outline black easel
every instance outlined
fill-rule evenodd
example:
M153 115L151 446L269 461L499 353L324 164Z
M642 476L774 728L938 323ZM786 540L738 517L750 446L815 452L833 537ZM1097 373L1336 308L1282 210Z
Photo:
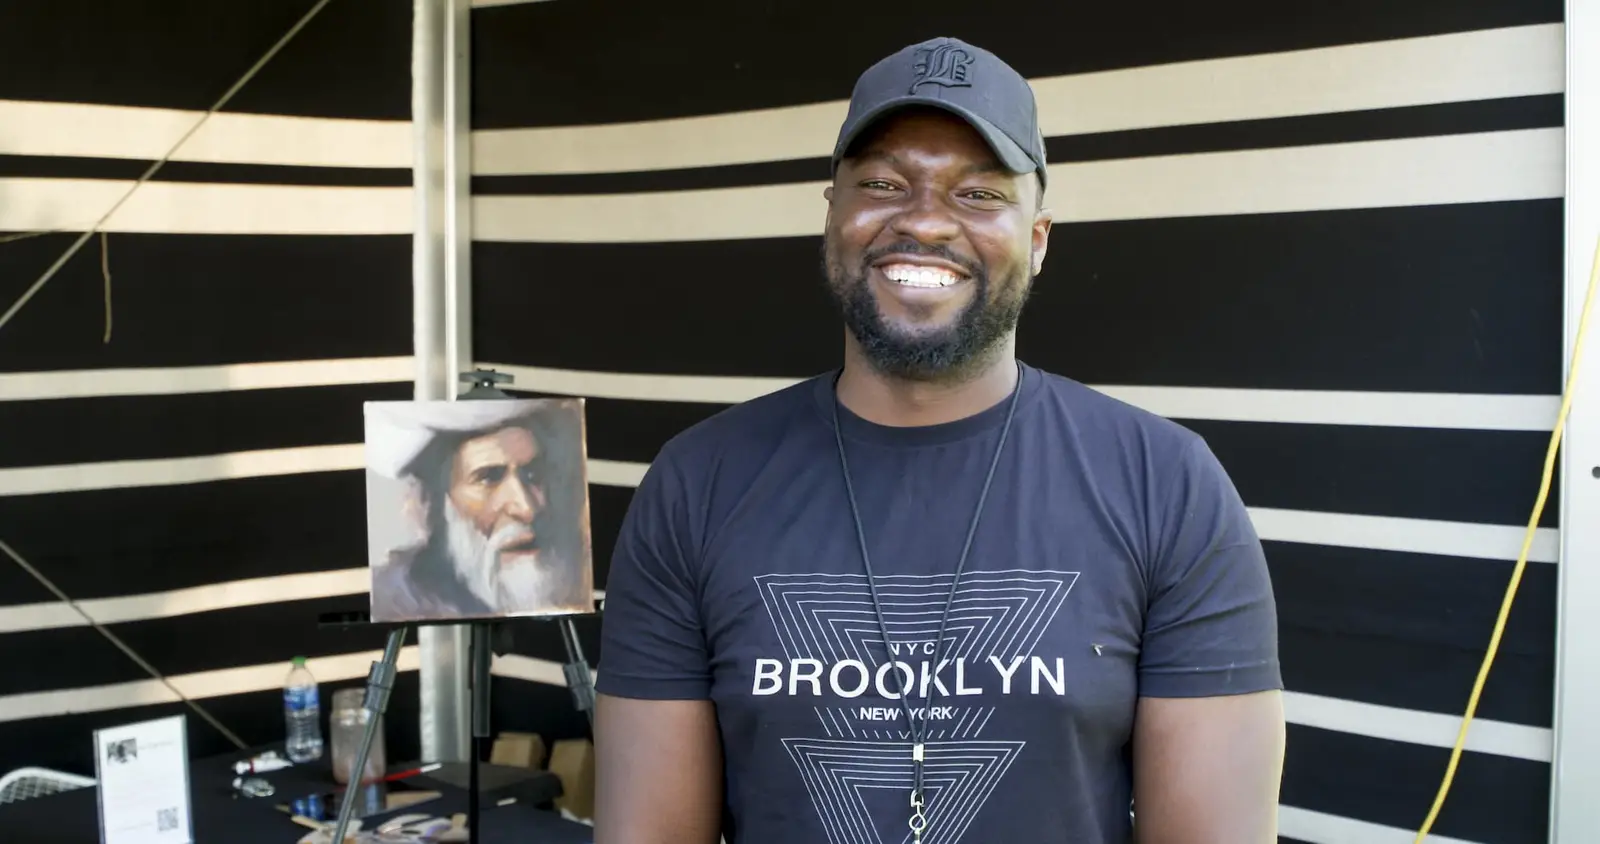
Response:
M491 707L490 702L491 666L494 653L509 650L503 637L499 648L495 648L495 638L507 632L504 627L493 621L470 621L470 657L469 693L472 710L472 749L469 763L468 830L470 844L480 844L480 803L479 768L490 738ZM389 632L383 657L370 669L363 707L369 715L347 787L331 842L344 842L378 724L384 715L395 680L398 655L403 644L407 627L402 625ZM571 615L558 618L567 657L563 671L576 706L593 726L594 692L592 673L584 656ZM513 398L495 385L513 381L512 376L492 370L478 369L458 376L472 386L456 400L489 400Z

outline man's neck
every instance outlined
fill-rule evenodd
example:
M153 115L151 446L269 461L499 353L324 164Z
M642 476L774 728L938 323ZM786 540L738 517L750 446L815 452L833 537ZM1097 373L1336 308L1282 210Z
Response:
M838 381L837 392L841 404L859 417L881 425L897 427L925 426L946 423L976 415L1003 401L1017 385L1018 374L1013 345L1008 342L979 367L959 378L937 381L914 381L888 376L872 368L852 343L846 352L845 363Z

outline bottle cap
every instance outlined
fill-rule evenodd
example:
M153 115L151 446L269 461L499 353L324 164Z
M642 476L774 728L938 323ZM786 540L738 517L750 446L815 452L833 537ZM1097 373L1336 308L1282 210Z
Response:
M302 656L294 656L292 662L292 664L296 666L301 667L305 666L306 662L306 657Z

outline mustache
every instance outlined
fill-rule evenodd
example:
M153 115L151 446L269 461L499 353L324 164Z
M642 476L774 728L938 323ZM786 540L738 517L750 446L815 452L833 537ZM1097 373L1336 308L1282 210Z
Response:
M956 264L964 269L976 279L984 276L983 266L975 260L957 254L947 246L926 244L911 241L907 241L865 251L862 260L862 267L865 268L885 258L898 255L927 256L938 258Z
M487 538L487 542L490 547L500 552L510 547L520 547L525 546L530 549L537 549L539 545L537 535L530 525L518 524L508 524L496 530Z

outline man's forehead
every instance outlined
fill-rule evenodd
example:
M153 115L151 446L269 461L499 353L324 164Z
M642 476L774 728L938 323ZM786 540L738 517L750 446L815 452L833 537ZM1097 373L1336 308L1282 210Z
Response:
M457 452L462 461L468 465L528 461L539 455L539 442L528 427L512 425L477 434L468 438L458 446Z

